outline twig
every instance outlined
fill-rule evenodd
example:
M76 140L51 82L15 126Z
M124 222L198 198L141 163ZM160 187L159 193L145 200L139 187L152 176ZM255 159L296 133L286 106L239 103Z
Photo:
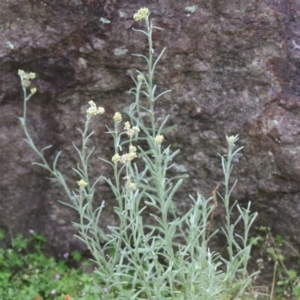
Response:
M212 208L210 219L208 228L207 233L208 236L210 233L212 224L214 217L217 207L217 191L219 187L220 183L218 183L216 187L212 192L213 204L213 210Z
M277 266L278 262L276 261L275 260L274 269L273 276L273 280L271 289L270 300L274 299L273 298L274 291L276 282L276 276Z

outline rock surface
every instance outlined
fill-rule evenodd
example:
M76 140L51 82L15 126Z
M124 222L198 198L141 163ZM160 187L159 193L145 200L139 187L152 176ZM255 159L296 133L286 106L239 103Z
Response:
M0 73L0 134L2 178L0 182L0 228L18 233L34 229L50 238L52 250L61 253L83 246L71 236L75 231L70 223L77 215L56 201L65 197L62 191L46 179L48 174L30 163L38 159L24 141L24 136L17 117L22 115L22 93L17 71L21 69L37 73L35 82L38 92L29 102L28 123L34 139L39 147L53 144L46 157L51 161L59 149L63 151L60 167L67 175L68 182L76 188L76 175L70 170L78 161L71 142L79 143L77 127L83 126L88 101L92 99L106 109L106 114L94 120L95 133L93 140L97 150L92 161L91 174L95 177L102 173L109 174L107 166L98 160L97 156L112 157L113 149L109 136L105 134L105 124L111 125L114 112L127 108L133 99L126 93L132 86L131 74L143 67L141 60L131 53L146 53L145 38L131 29L142 27L131 19L138 8L145 6L150 9L153 22L164 30L154 32L154 47L157 54L165 47L168 48L157 70L156 82L160 89L171 89L158 106L158 115L171 114L170 124L178 124L178 130L167 137L167 143L182 150L176 161L176 171L187 170L190 176L178 195L178 209L183 212L189 205L187 195L199 191L208 197L223 177L218 154L225 151L225 135L240 134L239 146L245 147L236 163L233 176L240 179L233 196L244 206L250 199L259 214L257 225L270 226L275 233L284 235L298 248L300 244L298 229L300 225L300 71L300 2L291 0L242 0L220 1L195 0L189 7L182 1L160 0L156 1L74 0L2 0L0 6ZM98 201L106 199L106 212L102 222L103 226L117 222L113 215L114 200L106 184L99 182ZM221 220L222 215L219 211L215 219Z

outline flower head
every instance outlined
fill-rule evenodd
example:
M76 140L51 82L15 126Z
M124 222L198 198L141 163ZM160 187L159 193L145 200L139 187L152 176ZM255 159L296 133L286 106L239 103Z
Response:
M68 294L67 293L64 297L64 300L71 300L71 296Z
M81 180L77 182L80 189L82 189L86 187L87 186L87 182L85 182L82 178Z
M29 80L25 79L23 79L22 82L23 87L26 88L30 86L31 82Z
M132 138L134 134L135 133L133 129L128 129L126 133L130 139L131 138Z
M125 122L124 127L125 130L129 130L131 127L131 126L129 122Z
M125 122L125 126L124 129L127 130L126 133L129 137L131 139L134 135L136 133L140 132L140 129L136 126L135 126L131 128L131 126L129 122Z
M139 127L135 126L131 128L133 129L132 130L136 133L140 132L140 131Z
M32 79L36 78L36 74L32 72L28 73L27 73L23 70L19 69L18 71L18 75L25 79Z
M33 229L29 229L29 233L32 234L34 234L35 231Z
M32 95L36 93L37 89L36 87L32 88L31 87L30 91Z
M118 122L122 121L122 115L118 112L115 113L113 118L114 122L118 123Z
M63 256L66 260L69 256L69 253L67 252L66 251L63 255Z
M135 152L137 152L137 148L135 146L131 145L129 147L129 152L137 153Z
M235 142L238 141L239 138L238 135L234 136L233 135L229 137L227 135L226 137L228 145L229 144L235 146Z
M24 77L25 73L25 71L20 69L18 71L18 75Z
M21 78L21 80L23 88L26 88L30 86L31 82L30 80L34 79L35 77L36 79L36 74L32 72L28 73L26 73L26 72L22 70L18 70L18 74ZM34 92L32 92L30 93L34 94ZM34 89L32 90L34 91Z
M129 161L130 161L137 157L137 156L136 152L130 152L127 154Z
M160 144L163 142L164 138L164 136L162 135L157 135L154 139L155 143Z
M138 82L139 81L143 81L144 77L142 74L138 74L137 77Z
M120 155L119 154L115 154L112 158L112 162L115 162L116 163L120 161L121 159Z
M30 79L35 79L36 78L36 74L32 72L31 72L27 74L29 80Z
M134 14L133 18L135 21L139 21L144 20L148 17L149 11L149 9L144 7L142 8L141 8L137 11L138 12Z
M126 153L122 155L120 161L125 164L126 163L127 163L131 161L138 156L137 155L135 152L128 152L130 153Z
M136 186L137 185L133 182L131 182L127 184L127 186L129 190L135 190Z
M97 115L98 114L103 114L105 111L103 107L97 107L94 101L90 100L92 101L89 101L89 103L90 107L86 111L89 116Z

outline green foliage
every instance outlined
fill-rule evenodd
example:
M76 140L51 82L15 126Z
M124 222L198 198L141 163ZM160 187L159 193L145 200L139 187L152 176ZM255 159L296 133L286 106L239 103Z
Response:
M5 234L3 230L0 230L0 240L3 240L5 238Z
M294 296L298 300L300 300L300 274L296 270L292 268L288 268L285 262L285 253L289 253L289 255L295 257L298 262L298 266L300 266L299 259L300 261L300 254L290 243L286 241L282 235L273 236L269 227L262 227L257 228L259 233L257 246L261 248L261 252L262 256L267 253L268 260L273 262L274 266L274 270L272 288L271 292L270 299L282 299L289 298ZM262 264L264 259L261 259Z
M82 270L77 270L67 267L66 260L56 260L52 257L47 257L43 252L43 245L46 240L44 236L35 233L26 237L19 235L12 239L10 247L6 248L0 248L0 300L7 300L13 299L32 300L38 299L43 300L65 299L64 295L71 295L73 299L88 299L86 300L98 299L95 293L96 289L93 283L92 274L83 274ZM74 251L73 256L80 262L80 253ZM1 231L2 239L6 235Z
M75 251L71 252L71 257L72 257L74 261L79 262L82 258L82 256L80 252L78 251Z
M74 146L78 156L78 166L72 170L78 175L78 187L76 191L68 186L62 174L57 168L60 151L51 165L45 159L44 152L49 146L41 150L37 148L28 130L26 121L27 103L36 91L33 87L28 96L27 89L36 75L19 70L24 94L24 113L20 121L25 133L27 143L41 160L35 164L47 170L65 191L68 201L62 202L78 212L79 220L72 223L78 230L78 238L83 241L92 254L97 267L94 273L98 275L96 292L101 299L162 299L195 300L238 299L250 291L252 277L258 273L249 274L247 268L253 241L249 243L249 231L257 215L250 212L250 202L245 209L231 200L231 195L236 183L230 186L230 177L233 166L233 159L243 148L236 149L238 135L226 137L227 154L220 156L224 178L224 193L215 194L213 198L205 199L199 192L195 197L191 195L184 201L190 201L190 209L182 216L177 213L174 198L184 179L189 177L185 174L172 174L173 161L180 152L164 144L165 136L177 126L168 126L169 115L158 119L156 106L162 96L170 91L164 91L157 95L154 80L155 68L166 50L164 48L156 58L153 50L152 32L156 27L150 22L148 8L143 8L133 17L137 21L145 21L146 30L134 30L144 35L148 42L148 56L139 54L135 55L144 61L147 68L146 72L137 71L137 77L132 79L136 86L129 92L135 99L125 112L127 122L123 123L123 116L117 111L112 119L113 126L107 128L114 147L111 160L99 158L112 169L112 178L100 175L94 182L89 177L89 160L93 152L88 143L93 134L90 130L91 119L104 112L104 108L96 106L93 101L89 101L84 129L79 131L81 136L81 147ZM117 202L114 211L119 220L119 225L108 227L108 234L100 226L101 215L105 205L104 201L98 208L94 204L95 187L101 177L109 186ZM218 198L222 201L226 213L225 222L222 232L226 237L228 258L223 257L218 253L211 252L209 248L210 239L218 232L209 232ZM152 222L145 223L145 210L148 206L152 212L148 216ZM239 212L237 219L233 220L232 213L235 209ZM237 228L243 227L243 233L237 233ZM19 249L24 246L20 241L18 245ZM75 253L74 258L79 259L79 255Z

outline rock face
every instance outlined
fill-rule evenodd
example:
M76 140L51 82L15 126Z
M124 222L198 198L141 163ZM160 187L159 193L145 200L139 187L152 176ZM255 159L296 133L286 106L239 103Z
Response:
M285 235L296 247L300 245L298 230L300 223L300 71L300 2L291 0L242 0L220 1L195 0L189 7L184 1L160 0L156 1L74 0L3 0L0 5L0 33L2 42L0 46L0 134L2 178L0 182L0 228L18 233L33 229L49 237L53 251L62 252L83 246L71 236L75 231L70 222L77 217L73 211L57 203L57 199L64 199L63 192L49 181L45 171L30 163L38 159L24 141L24 136L17 117L22 115L22 93L17 71L21 69L38 74L35 82L38 92L29 102L28 122L33 138L39 147L53 144L46 157L51 161L59 150L63 151L60 162L60 169L67 174L67 181L76 188L76 177L71 168L78 162L72 143L79 144L78 126L82 128L88 101L92 99L106 109L106 114L95 120L93 142L97 149L92 161L91 174L95 177L102 173L109 174L110 170L96 156L110 158L114 152L110 137L104 133L106 124L111 126L113 113L126 108L133 99L126 93L132 86L131 74L135 74L135 69L143 69L142 60L130 54L147 52L145 37L131 29L142 27L131 19L138 8L145 6L150 9L153 22L164 30L154 32L154 47L157 54L165 47L168 48L157 70L156 83L160 90L171 89L158 106L157 115L171 114L170 124L178 124L178 130L167 136L167 143L182 150L176 161L176 170L187 170L190 176L178 195L178 209L184 211L188 206L188 195L199 191L208 197L223 177L218 154L225 152L225 135L240 134L239 145L244 147L232 175L240 180L233 195L242 205L250 200L259 214L257 225L270 226L275 233ZM106 199L106 212L102 222L104 226L118 221L112 216L114 201L107 185L99 182L98 201ZM215 218L221 217L221 211Z

